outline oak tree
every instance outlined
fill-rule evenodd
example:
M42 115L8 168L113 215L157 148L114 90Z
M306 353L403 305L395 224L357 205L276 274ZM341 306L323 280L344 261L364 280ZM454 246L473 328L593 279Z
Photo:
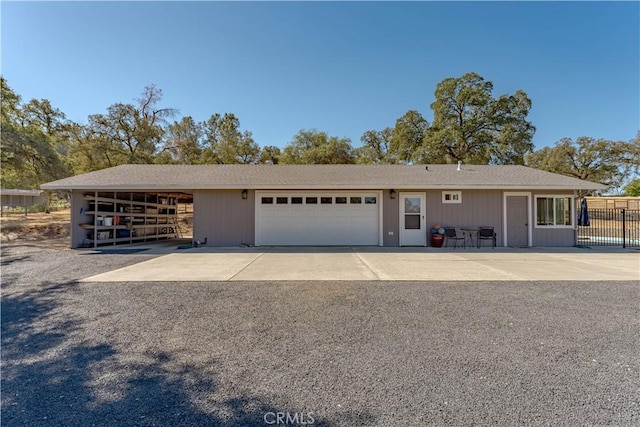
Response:
M521 89L510 95L493 96L493 83L485 80L476 73L468 73L458 78L446 78L436 86L435 100L431 105L434 114L433 123L427 131L417 159L424 163L454 163L458 161L479 164L523 164L525 155L533 150L532 138L536 128L526 119L531 107L531 101Z
M551 147L545 147L526 156L526 164L532 167L581 179L601 183L615 190L620 190L633 174L638 172L638 165L640 165L640 146L637 135L635 140L627 141L612 141L584 136L580 136L575 141L570 138L563 138Z
M350 139L330 136L326 133L314 129L308 130L303 129L298 132L284 149L280 161L284 164L354 164L354 159L353 150Z
M392 128L386 128L380 131L371 130L364 132L361 138L362 146L354 149L354 154L356 159L356 163L363 164L393 164L397 162L397 156L392 153L390 149L394 132Z
M203 141L204 131L201 123L197 123L192 117L187 116L182 118L179 122L174 122L166 127L163 149L156 158L156 163L198 164L203 162Z
M206 150L216 163L231 164L252 164L257 162L260 157L260 148L254 140L251 131L240 131L240 120L232 113L226 113L222 115L215 113L204 124L205 135L206 139Z
M390 151L394 159L399 162L408 163L420 162L424 159L421 155L424 138L426 133L429 128L429 123L418 111L410 110L401 117L397 119L395 124L390 142Z
M64 152L59 152L57 148L65 146L66 138L64 131L64 115L57 109L53 108L48 100L31 100L26 105L22 105L20 96L10 88L4 77L0 77L1 89L0 96L1 100L0 147L2 165L0 178L2 186L6 188L36 188L44 182L63 177L67 175L67 166L64 161Z

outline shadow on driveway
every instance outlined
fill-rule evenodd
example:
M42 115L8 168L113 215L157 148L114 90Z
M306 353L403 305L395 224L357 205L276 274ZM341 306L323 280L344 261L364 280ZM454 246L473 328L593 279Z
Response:
M78 282L72 281L58 284L43 281L39 289L24 293L16 292L2 298L2 419L4 425L163 425L252 426L265 425L264 417L267 413L288 412L295 413L294 409L277 407L256 396L242 395L220 396L215 362L188 364L170 352L123 354L109 342L108 337L98 340L86 337L85 320L60 309L68 295L78 291ZM330 422L315 415L315 425L330 426ZM3 283L10 286L16 283Z

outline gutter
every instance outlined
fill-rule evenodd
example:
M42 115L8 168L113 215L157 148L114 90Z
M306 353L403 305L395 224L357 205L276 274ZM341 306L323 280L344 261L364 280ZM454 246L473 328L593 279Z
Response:
M349 184L339 185L244 185L217 185L186 187L179 185L165 185L161 186L149 185L60 185L42 184L41 188L45 190L81 190L104 191L182 191L205 190L283 190L375 190L392 189L399 190L502 190L506 191L527 190L586 190L590 191L603 190L608 187L597 184L582 187L572 186L532 185L465 185L455 184L423 185L419 184L405 185L384 184L380 185L353 185Z

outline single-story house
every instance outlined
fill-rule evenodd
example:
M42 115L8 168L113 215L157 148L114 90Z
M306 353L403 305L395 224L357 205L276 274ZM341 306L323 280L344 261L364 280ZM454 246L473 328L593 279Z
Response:
M177 203L193 203L193 239L201 241L207 240L207 246L351 245L402 246L428 246L433 225L467 228L494 226L498 246L572 246L576 244L576 198L578 191L606 189L603 185L517 165L459 165L123 165L67 178L42 185L43 190L71 190L71 247L94 246L175 237L174 223Z

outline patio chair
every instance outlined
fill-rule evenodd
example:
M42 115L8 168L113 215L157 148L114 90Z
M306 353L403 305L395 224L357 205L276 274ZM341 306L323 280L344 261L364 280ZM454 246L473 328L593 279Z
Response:
M492 243L492 249L495 249L496 245L496 234L493 227L485 226L480 226L479 229L477 239L479 249L481 247L482 241L486 240L490 240Z
M453 241L454 245L454 249L457 248L458 241L462 241L464 247L464 241L465 239L463 235L459 236L458 235L455 228L451 227L445 227L445 233L447 244L446 242L446 247L449 247L449 242Z

